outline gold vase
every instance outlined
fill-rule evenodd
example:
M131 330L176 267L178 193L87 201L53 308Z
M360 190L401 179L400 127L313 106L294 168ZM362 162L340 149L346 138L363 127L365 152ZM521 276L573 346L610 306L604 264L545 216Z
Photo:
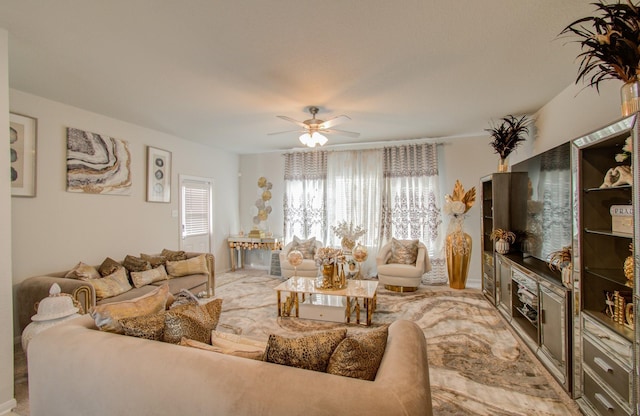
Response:
M509 166L508 161L508 157L504 157L506 158L500 158L498 166L498 173L504 173L508 172Z
M637 112L640 111L640 82L629 82L623 84L620 90L621 100L621 110L622 116L628 116Z
M323 265L321 269L321 275L316 282L316 288L322 290L339 290L347 287L346 278L343 268L341 271L339 266L333 263Z
M469 234L460 231L448 234L446 240L446 250L447 268L449 279L449 287L456 289L464 289L466 286L466 282L468 274L471 256L472 246L472 240Z

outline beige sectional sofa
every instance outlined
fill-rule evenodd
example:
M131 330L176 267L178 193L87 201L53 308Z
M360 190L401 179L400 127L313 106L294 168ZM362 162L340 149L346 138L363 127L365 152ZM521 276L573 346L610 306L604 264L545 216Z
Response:
M210 285L212 294L215 287L215 260L213 255L209 253L186 252L187 260L205 254L208 267L210 274L193 274L160 281L132 289L118 295L96 301L96 293L94 287L85 281L64 277L69 271L57 272L27 278L16 287L16 308L19 330L22 331L31 322L31 318L36 312L34 305L41 300L49 295L49 291L53 283L59 283L62 293L72 294L81 304L84 312L88 312L90 308L98 304L117 302L138 297L150 292L165 283L169 283L169 291L174 294L178 293L182 289L187 289L195 293L202 290L208 290Z
M30 408L32 416L115 415L232 415L236 416L277 415L431 415L432 411L425 337L421 329L411 321L397 321L390 325L386 349L375 380L368 381L291 367L171 344L99 331L90 316L85 315L42 332L29 343L28 362Z

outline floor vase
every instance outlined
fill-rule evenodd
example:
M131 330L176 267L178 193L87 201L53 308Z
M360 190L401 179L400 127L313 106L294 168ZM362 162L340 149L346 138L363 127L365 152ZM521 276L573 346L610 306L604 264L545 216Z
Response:
M447 268L449 280L449 287L457 289L464 289L466 285L471 257L472 245L472 239L468 234L462 231L455 231L447 235L446 242L446 250Z

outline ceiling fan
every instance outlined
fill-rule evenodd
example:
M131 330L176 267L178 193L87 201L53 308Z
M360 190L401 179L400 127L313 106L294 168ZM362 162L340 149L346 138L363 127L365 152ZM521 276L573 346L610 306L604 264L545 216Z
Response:
M296 131L303 133L299 138L302 144L311 147L318 145L322 146L327 142L327 138L321 133L328 134L334 134L354 138L360 137L359 133L336 129L332 127L351 118L345 115L340 115L324 121L316 118L319 108L311 105L308 109L313 118L301 122L286 116L279 115L277 117L299 126L303 130L290 130L281 132L269 133L271 135L281 134Z

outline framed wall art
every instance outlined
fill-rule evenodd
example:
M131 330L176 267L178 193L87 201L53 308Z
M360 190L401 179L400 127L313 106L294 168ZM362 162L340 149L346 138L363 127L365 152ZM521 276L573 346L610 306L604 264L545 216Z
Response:
M127 142L119 139L74 128L67 128L67 191L97 194L130 195L132 183L131 172L131 155Z
M37 119L28 116L12 113L10 113L10 163L11 185L12 196L36 197L36 169Z
M147 146L147 202L158 202L169 203L171 199L171 152L150 146Z

